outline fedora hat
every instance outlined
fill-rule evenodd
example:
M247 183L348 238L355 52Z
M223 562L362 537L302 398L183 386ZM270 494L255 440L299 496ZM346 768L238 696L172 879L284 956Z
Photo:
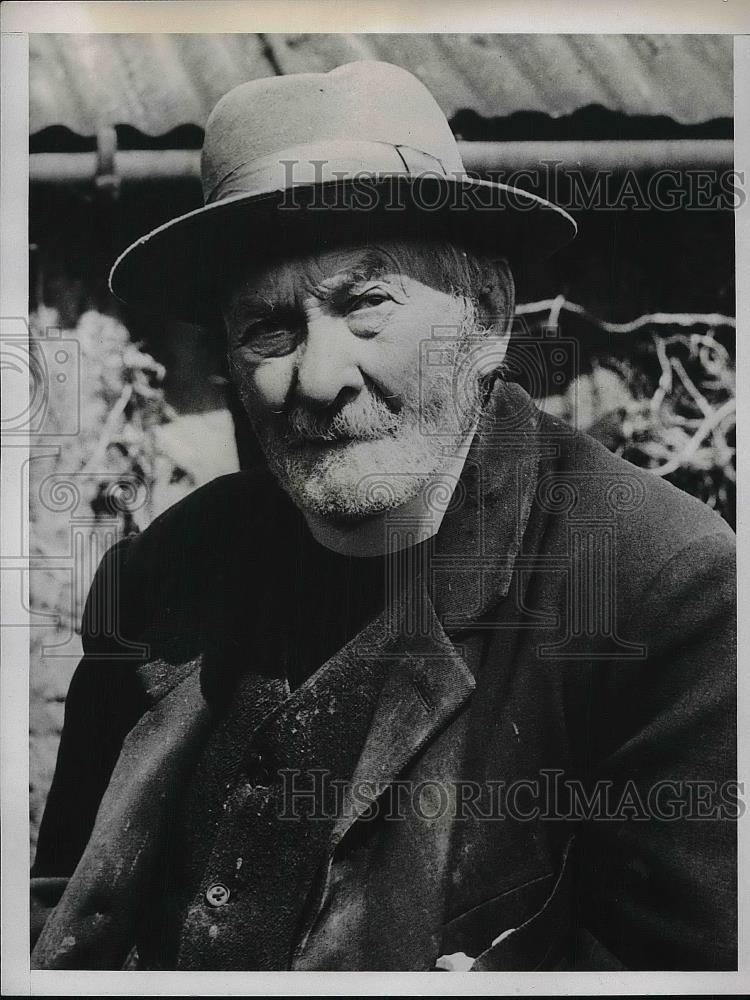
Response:
M198 323L216 319L222 282L232 265L266 259L272 248L283 253L295 246L295 228L313 225L319 241L328 224L360 224L370 233L379 220L385 223L447 226L452 237L512 257L545 257L573 239L577 227L566 211L520 188L468 177L446 118L427 88L408 71L383 61L357 61L327 72L261 78L235 87L219 100L207 122L200 166L205 206L173 219L139 239L120 255L110 273L110 289L122 301L161 315Z

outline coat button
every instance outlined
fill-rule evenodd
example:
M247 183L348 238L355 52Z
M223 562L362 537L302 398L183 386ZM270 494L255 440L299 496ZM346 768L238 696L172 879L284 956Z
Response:
M214 907L218 907L223 905L228 902L231 894L229 888L225 885L221 883L214 883L206 890L205 897L207 902Z

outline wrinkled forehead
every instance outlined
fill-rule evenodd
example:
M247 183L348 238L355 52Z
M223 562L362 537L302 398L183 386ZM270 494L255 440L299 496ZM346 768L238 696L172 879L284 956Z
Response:
M225 309L240 293L300 295L311 294L322 284L336 279L353 277L363 280L388 275L419 282L441 291L451 291L466 284L467 253L435 219L403 220L381 219L376 222L359 219L331 219L330 214L326 219L284 225L284 221L267 236L263 254L253 252L244 257L239 249L228 263L221 299Z
M437 276L434 271L435 248L426 243L412 246L403 241L392 240L377 245L351 244L325 249L281 256L248 266L243 273L238 274L230 293L230 302L238 294L249 294L270 299L298 299L333 292L345 285L364 282L378 278L398 282L405 287L414 279L428 284L424 279L430 277L435 284Z

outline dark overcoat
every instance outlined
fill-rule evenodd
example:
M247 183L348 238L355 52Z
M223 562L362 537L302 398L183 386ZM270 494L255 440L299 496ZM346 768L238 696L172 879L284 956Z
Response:
M217 479L165 513L142 534L119 542L102 561L83 616L84 657L70 687L56 772L42 824L32 881L33 967L206 969L428 970L461 952L480 970L736 968L734 535L720 517L702 504L539 411L518 386L498 385L427 561L398 576L379 615L296 690L288 690L286 619L304 520L264 470Z

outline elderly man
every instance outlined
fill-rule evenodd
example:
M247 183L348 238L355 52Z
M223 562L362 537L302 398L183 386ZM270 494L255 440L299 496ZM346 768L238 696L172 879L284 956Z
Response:
M226 94L209 119L202 161L206 207L165 225L126 251L113 270L112 290L134 304L186 319L224 320L231 371L266 460L263 467L214 481L108 552L92 587L83 620L85 656L71 684L60 751L32 875L34 968L369 970L726 969L735 967L734 618L732 533L713 511L541 412L502 372L515 307L511 261L558 248L575 233L566 213L522 191L466 178L446 120L424 87L407 72L385 64L361 62L324 73L256 81Z

